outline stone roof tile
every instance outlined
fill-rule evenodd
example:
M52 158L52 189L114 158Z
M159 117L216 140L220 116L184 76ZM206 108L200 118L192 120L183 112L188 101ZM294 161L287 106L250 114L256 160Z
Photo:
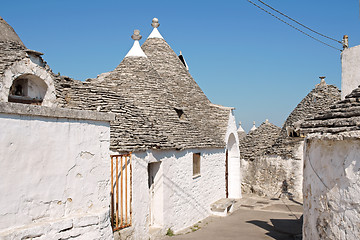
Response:
M240 155L242 159L248 160L252 161L257 159L263 155L267 148L272 146L275 141L279 136L281 128L273 124L268 122L263 122L259 127L252 131L242 139L240 141Z
M336 102L335 104L325 111L305 120L301 125L301 132L305 134L316 133L325 133L336 134L344 132L356 131L360 130L360 86L354 90L350 94L346 96L344 100Z
M278 155L288 157L296 158L294 153L294 149L303 141L303 137L292 137L288 136L288 130L291 129L296 131L300 131L300 125L306 118L310 118L329 109L333 104L340 100L340 93L339 89L335 86L326 84L324 80L321 83L316 85L316 86L297 106L291 113L284 124L281 131L279 138L275 141L274 145L268 148L266 152L267 155Z
M199 135L192 140L199 145L205 137L209 138L209 146L216 147L225 147L225 137L230 111L228 108L217 107L212 104L192 77L184 65L176 54L163 38L148 38L141 47L151 62L154 68L165 81L164 87L169 92L173 94L176 101L177 106L184 109L190 123L198 129L199 129Z

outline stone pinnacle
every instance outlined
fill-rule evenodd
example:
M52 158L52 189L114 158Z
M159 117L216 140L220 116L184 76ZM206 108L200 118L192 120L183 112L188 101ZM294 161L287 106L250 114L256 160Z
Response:
M140 35L140 31L138 30L134 30L134 34L130 37L134 40L141 40L142 36Z
M160 26L159 22L157 18L153 18L151 26L154 28L158 28Z

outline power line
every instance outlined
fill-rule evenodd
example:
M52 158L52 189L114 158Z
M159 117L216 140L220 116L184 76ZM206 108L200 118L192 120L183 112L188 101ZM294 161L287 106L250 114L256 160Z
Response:
M260 2L271 9L284 16L292 21L309 30L321 36L329 39L339 43L342 44L342 42L335 39L322 34L302 24L294 19L279 11L275 9L269 5L264 2L260 0L257 0Z
M342 50L338 48L324 42L310 35L296 27L289 23L281 19L275 15L266 10L253 2L249 0L246 0L263 11L274 17L280 21L284 23L307 36L327 46L337 50L342 51Z

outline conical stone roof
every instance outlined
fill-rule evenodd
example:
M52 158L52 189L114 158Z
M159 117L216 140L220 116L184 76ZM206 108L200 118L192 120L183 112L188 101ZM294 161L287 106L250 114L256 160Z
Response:
M272 146L275 141L279 136L281 128L267 121L262 123L259 127L252 131L244 138L240 142L240 154L241 158L249 161L253 161L259 159L263 155L265 151L268 147Z
M150 36L142 45L143 50L155 69L164 80L164 88L166 88L168 92L173 94L176 106L183 109L189 123L199 130L200 134L195 138L193 140L196 145L205 145L209 147L225 147L225 136L230 112L230 108L212 104L192 77L177 55L163 38L153 37Z
M221 147L225 146L225 137L231 109L211 103L187 71L183 64L164 39L158 37L147 39L141 48L146 55L129 53L113 71L101 75L96 79L90 79L86 83L58 77L56 81L59 101L63 107L120 113L111 124L111 148L120 151L139 151L149 149L175 149Z
M25 51L24 51L26 48L14 30L4 19L0 17L0 78L6 69L14 63L26 57L27 55Z
M324 112L328 110L334 104L338 101L340 101L340 93L339 89L335 86L326 84L322 79L321 84L317 84L313 90L303 99L291 113L287 119L281 131L280 136L276 141L272 147L268 148L265 154L274 155L279 155L283 156L297 158L294 154L294 149L303 141L303 137L289 137L287 133L287 128L292 128L300 131L300 125L305 119L314 117L316 115Z
M360 88L358 87L345 97L345 99L336 103L327 110L311 118L305 120L301 125L301 132L305 134L315 133L326 134L334 135L344 133L350 134L352 132L360 130ZM357 137L360 136L358 133Z
M21 40L12 27L0 16L0 42L11 42L16 43L25 47Z

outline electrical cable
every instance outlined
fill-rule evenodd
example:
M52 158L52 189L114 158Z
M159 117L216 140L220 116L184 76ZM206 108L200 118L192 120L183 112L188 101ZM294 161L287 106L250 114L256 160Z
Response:
M253 2L249 0L246 0L263 11L274 17L280 21L284 23L298 31L311 38L327 46L337 50L342 51L342 50L338 48L324 42L310 35L296 27L285 21L273 14L261 7Z
M342 42L335 39L327 36L316 31L302 24L296 20L277 10L264 2L260 0L257 1L261 2L264 5L275 11L280 14L294 22L307 29L323 37L327 38L336 42L342 44Z

